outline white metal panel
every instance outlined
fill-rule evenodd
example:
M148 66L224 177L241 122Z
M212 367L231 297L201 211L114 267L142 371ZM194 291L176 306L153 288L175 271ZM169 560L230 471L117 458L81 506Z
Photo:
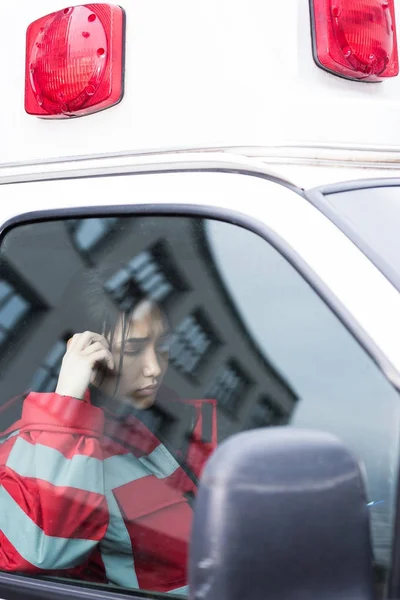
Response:
M30 22L48 13L66 6L65 0L20 0L0 3L0 83L0 162L137 149L234 145L259 146L283 142L346 142L350 144L399 145L399 119L400 77L376 84L353 82L335 77L316 67L312 59L308 0L267 1L263 0L205 0L195 3L184 0L120 0L127 16L125 97L119 106L91 116L65 121L45 121L25 114L23 105L24 87L25 31ZM400 0L395 0L399 18Z

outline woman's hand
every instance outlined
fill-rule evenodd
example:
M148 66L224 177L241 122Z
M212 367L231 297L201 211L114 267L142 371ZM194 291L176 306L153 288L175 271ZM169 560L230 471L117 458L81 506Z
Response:
M114 359L109 349L109 345L106 339L102 336L96 333L85 331L87 332L75 334L69 341L66 352L63 359L56 390L57 394L83 399L86 391L90 383L93 382L101 365L106 366L109 370L114 370Z

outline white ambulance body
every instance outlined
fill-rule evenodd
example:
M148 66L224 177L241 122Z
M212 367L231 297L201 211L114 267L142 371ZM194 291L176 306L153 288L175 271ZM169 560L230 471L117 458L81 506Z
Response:
M326 9L333 17L349 3L362 5L369 16L375 10L393 11L392 1L370 0L230 0L121 0L125 21L125 35L118 59L122 65L122 97L109 108L88 114L28 114L23 104L27 87L34 105L41 94L32 88L33 68L26 47L28 26L50 13L72 9L62 0L13 0L0 6L0 228L11 220L15 224L26 213L65 209L64 215L91 215L97 206L111 215L116 208L127 212L197 214L260 229L307 281L352 334L397 391L400 387L400 261L398 189L400 185L400 76L371 81L349 77L349 66L338 75L317 64L327 52L315 34ZM396 69L396 22L387 18L390 41L382 42L389 56L387 69ZM381 564L388 566L390 528L395 509L392 505L382 529ZM394 417L392 431L382 433L394 442L389 468L394 472L399 448ZM251 283L255 296L268 272L256 272ZM227 283L240 308L241 294L232 280ZM400 0L393 0L397 16L397 31L400 35ZM363 16L355 16L357 28L363 27ZM247 323L256 336L257 322ZM44 109L41 101L36 108L39 113ZM89 38L89 30L80 33Z
M237 0L204 1L193 5L182 0L140 2L129 0L122 7L126 13L125 65L124 96L118 107L82 119L61 121L37 119L24 112L26 30L29 24L50 13L64 8L65 3L54 0L42 0L38 3L21 0L17 3L6 3L1 10L2 93L0 98L1 128L0 164L28 162L64 157L174 149L236 147L240 154L259 157L262 162L278 164L281 174L303 188L358 177L395 176L399 145L398 133L400 78L390 77L378 83L346 80L318 68L314 62L310 26L310 0L289 0L285 3L254 0L244 3ZM399 19L400 6L395 2Z

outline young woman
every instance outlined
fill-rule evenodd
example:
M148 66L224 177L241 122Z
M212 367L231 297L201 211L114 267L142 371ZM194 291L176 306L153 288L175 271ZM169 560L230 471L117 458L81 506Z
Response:
M58 575L148 590L184 592L187 581L186 568L192 513L191 501L196 491L197 479L206 460L216 445L215 403L206 400L185 402L170 396L165 402L175 404L175 412L188 422L186 445L175 446L163 436L159 426L158 398L162 395L162 383L168 364L168 325L160 309L152 301L144 300L128 311L121 311L113 323L104 323L103 334L88 331L74 335L68 343L55 393L29 393L23 402L20 419L4 432L0 441L0 569L7 571Z

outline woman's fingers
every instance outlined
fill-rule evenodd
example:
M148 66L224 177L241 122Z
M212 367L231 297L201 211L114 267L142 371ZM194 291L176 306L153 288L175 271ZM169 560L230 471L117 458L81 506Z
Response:
M108 343L105 348L104 342L97 341L92 343L84 349L81 353L82 356L86 356L90 358L90 362L93 366L97 362L99 362L98 359L94 360L94 357L102 356L101 361L106 364L109 368L114 369L114 362L113 357L111 353L108 348Z
M80 353L84 356L88 356L96 352L100 351L104 349L108 350L108 347L103 344L99 341L95 342L93 342L82 350Z
M109 369L114 370L114 361L112 356L110 352L103 348L88 355L88 359L89 359L92 366L101 363L106 364Z
M83 333L75 334L67 344L67 350L63 358L57 385L56 392L63 396L71 396L76 398L83 399L86 389L95 376L100 364L104 364L109 370L114 370L114 361L107 340L102 336L96 333L89 331Z
M70 352L74 352L75 351L79 352L83 350L87 347L91 345L95 342L99 342L106 348L108 348L108 343L106 339L101 335L97 333L89 331L84 331L86 332L76 334L70 339L66 349Z

